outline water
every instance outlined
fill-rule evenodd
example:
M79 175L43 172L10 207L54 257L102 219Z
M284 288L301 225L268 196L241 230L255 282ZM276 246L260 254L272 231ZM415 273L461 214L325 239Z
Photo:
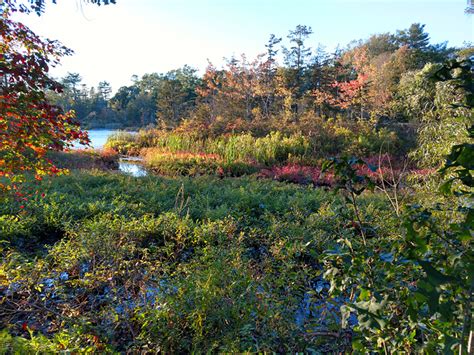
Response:
M123 172L124 173L131 175L135 177L140 177L148 175L146 170L141 163L141 158L129 157L124 157L119 160L119 170Z
M93 130L88 130L89 138L91 142L89 147L82 145L78 143L73 145L73 149L85 149L89 148L98 149L102 149L104 146L109 136L117 132L117 130L97 129L91 129ZM121 157L119 161L119 170L124 173L135 177L139 177L146 176L147 172L141 163L141 159L134 157Z
M74 144L73 148L76 149L87 149L85 148L101 149L103 148L106 142L108 137L114 133L118 131L114 130L100 129L93 129L88 131L89 137L91 142L90 147L85 146L78 143Z

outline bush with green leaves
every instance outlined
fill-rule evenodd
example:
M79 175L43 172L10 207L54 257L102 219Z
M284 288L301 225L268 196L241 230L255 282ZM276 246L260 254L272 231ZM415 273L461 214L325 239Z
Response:
M141 146L137 135L130 132L119 131L114 133L109 136L105 145L105 148L109 148L114 150L123 155L136 155L139 153Z
M417 123L417 146L411 155L419 161L421 165L431 167L439 167L442 163L445 156L449 153L452 146L463 141L466 127L472 123L472 108L458 104L466 99L469 92L467 87L470 73L472 61L467 59L460 61L453 60L445 65L428 63L424 68L417 72L411 72L404 75L400 84L399 93L403 111L408 118ZM450 80L434 80L442 73L452 76ZM464 84L459 83L464 80Z
M440 193L415 196L415 202L407 206L389 234L371 221L372 216L360 211L358 198L366 188L374 186L366 176L359 176L353 164L361 162L356 159L338 159L330 162L345 194L347 206L340 215L352 228L339 232L338 242L325 252L326 277L331 283L332 295L345 297L345 305L341 307L346 319L354 312L359 316L352 343L353 349L357 351L404 352L451 353L470 354L473 350L474 326L472 308L474 293L474 215L472 206L474 183L473 177L474 163L474 126L471 126L464 143L453 146L444 166L440 171L446 181L441 184ZM474 91L472 71L463 63L453 61L438 69L436 73L437 80L445 81L454 87L461 87L466 93L456 105L469 109L474 106Z

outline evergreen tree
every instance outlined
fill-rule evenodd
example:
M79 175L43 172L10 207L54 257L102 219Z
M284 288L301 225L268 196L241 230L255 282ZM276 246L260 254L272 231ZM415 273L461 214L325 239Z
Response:
M98 85L98 92L104 102L108 101L111 93L112 91L112 89L110 85L107 81L100 81Z
M402 46L406 46L411 49L415 49L419 50L424 51L428 50L430 42L429 34L424 31L425 24L413 23L409 28L405 30L401 30L397 31L396 39L398 43Z
M78 100L79 96L80 96L80 90L78 87L82 80L82 79L79 73L72 73L68 72L66 76L61 81L65 88L70 90L72 94L74 100Z
M284 78L286 82L287 90L292 96L284 99L287 103L290 103L291 108L294 113L294 118L297 119L300 104L299 99L302 97L305 90L303 78L307 62L311 55L311 48L306 47L304 42L313 32L310 26L298 25L295 30L291 31L287 37L292 45L290 48L283 47L283 52L285 56L285 63L288 67L284 74Z
M392 53L397 50L401 46L396 36L390 33L383 33L381 34L376 34L371 36L365 43L367 47L369 55L373 57L386 53Z
M311 48L306 48L304 41L313 33L312 28L304 25L298 25L295 30L291 31L287 37L290 41L292 45L290 48L283 47L283 51L285 56L285 64L291 68L295 69L299 71L305 66L306 60L310 57L311 53Z
M278 53L278 49L275 49L275 46L279 44L282 40L281 36L280 38L277 37L273 34L271 34L269 39L266 45L265 46L267 49L267 61L270 65L268 66L273 67L276 62L276 56Z

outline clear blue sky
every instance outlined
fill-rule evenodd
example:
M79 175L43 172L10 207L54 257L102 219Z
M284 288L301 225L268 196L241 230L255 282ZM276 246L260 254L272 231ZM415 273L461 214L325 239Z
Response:
M188 64L203 72L208 59L218 66L222 64L222 58L245 53L250 59L265 51L264 46L272 32L283 39L298 24L311 26L314 32L307 44L315 48L320 43L330 50L337 45L346 46L351 40L366 39L372 34L404 29L416 22L425 24L433 43L447 41L450 46L460 46L466 41L474 41L473 16L464 15L466 0L144 0L118 0L116 5L98 7L75 0L58 0L58 5L48 5L45 15L21 15L16 17L39 34L54 39L58 39L75 51L75 56L64 59L61 67L53 69L52 75L61 76L68 72L79 72L87 85L95 85L102 80L110 81L115 92L121 85L129 85L132 74L141 75L152 72L164 72Z

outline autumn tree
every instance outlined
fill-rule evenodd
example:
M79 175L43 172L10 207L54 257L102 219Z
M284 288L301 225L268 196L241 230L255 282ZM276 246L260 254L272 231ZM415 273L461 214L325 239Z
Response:
M361 98L366 111L378 116L387 115L392 115L393 103L398 88L398 84L403 73L409 71L411 57L409 48L405 46L395 49L391 45L391 41L384 44L379 43L378 50L374 50L374 36L367 41L345 53L342 60L351 67L351 72L347 81L353 80L357 77L360 84L361 75L365 77L366 86L363 91L359 91L359 93L365 92L365 97L358 97L359 105Z
M71 51L58 42L41 38L24 25L10 19L10 13L11 9L7 8L0 19L1 49L0 76L0 177L5 178L0 186L4 189L13 187L15 182L22 181L27 171L33 171L37 179L46 174L55 174L60 171L45 156L49 149L62 150L67 147L75 140L79 140L84 143L88 141L86 133L81 130L72 112L64 113L60 107L51 104L46 97L46 91L61 92L62 85L48 76L49 68L57 64L62 56L70 55Z
M341 59L342 63L348 67L347 79L342 81L336 81L331 85L337 89L337 95L333 102L338 107L348 110L352 118L354 112L359 111L359 117L364 118L364 111L368 106L370 101L369 92L370 76L372 69L366 46L359 46L350 51L346 52Z
M331 95L330 91L318 89L314 90L313 95L316 102L328 102L342 109L352 116L357 109L359 117L368 116L401 118L398 100L399 83L402 76L409 71L415 70L430 62L437 63L443 62L450 57L452 50L443 43L432 45L429 40L429 34L424 31L424 25L418 24L413 24L408 29L399 31L395 34L385 33L372 36L365 41L353 41L343 54L340 61L342 69L342 75L337 75L331 86L337 91Z
M202 126L207 127L219 120L222 120L223 116L228 112L228 102L226 96L222 93L225 89L225 71L217 69L210 61L202 78L202 82L196 89L198 96L198 105L194 117Z
M16 11L41 15L45 11L46 0L5 0L0 3L0 34L2 39L0 43L0 176L0 189L13 189L17 182L24 180L28 171L32 171L38 181L44 174L56 174L61 171L46 157L47 150L63 150L77 140L84 144L88 142L87 134L81 130L73 112L65 112L58 106L48 101L47 92L61 93L62 85L48 76L49 68L59 63L61 57L69 55L73 52L56 41L42 38L21 23L11 20L10 15ZM96 5L115 3L115 0L85 0Z
M232 100L239 104L239 106L234 114L238 118L248 121L252 120L252 110L255 106L257 97L255 89L257 87L260 64L262 63L262 56L258 56L254 61L250 62L247 59L245 55L241 55L240 60L228 61L226 70L225 71L225 93L229 100Z

